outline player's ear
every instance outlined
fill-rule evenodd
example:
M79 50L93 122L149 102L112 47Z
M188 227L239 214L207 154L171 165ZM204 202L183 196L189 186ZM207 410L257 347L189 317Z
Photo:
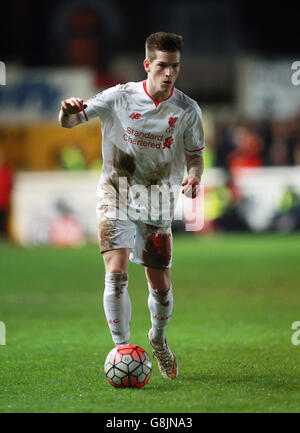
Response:
M145 59L144 62L144 68L147 73L151 72L150 71L150 64L149 60Z

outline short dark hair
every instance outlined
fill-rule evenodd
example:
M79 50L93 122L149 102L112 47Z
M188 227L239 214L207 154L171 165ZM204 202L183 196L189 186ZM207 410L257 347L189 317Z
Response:
M154 55L155 50L169 52L174 52L178 51L182 54L182 36L172 33L162 32L158 32L148 36L146 40L145 46L146 50L146 57L151 61L155 59L155 53Z

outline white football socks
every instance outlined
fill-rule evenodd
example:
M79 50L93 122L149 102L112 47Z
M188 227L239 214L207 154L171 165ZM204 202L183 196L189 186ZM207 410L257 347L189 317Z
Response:
M113 341L116 346L123 344L129 344L130 338L131 303L127 289L128 285L128 275L119 273L109 273L105 275L105 288L103 298L104 309L106 317L110 330Z
M158 292L153 289L148 282L149 291L148 304L150 312L151 319L152 325L153 344L161 346L165 344L165 328L169 322L172 313L173 307L173 301L172 284L167 292Z

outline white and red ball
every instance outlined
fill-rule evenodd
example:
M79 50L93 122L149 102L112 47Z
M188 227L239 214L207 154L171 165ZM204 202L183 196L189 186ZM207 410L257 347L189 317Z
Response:
M104 371L107 379L111 384L113 386L117 388L141 388L146 385L150 378L152 370L152 364L149 356L145 351L145 350L138 346L133 344L124 345L113 348L108 354L104 366Z

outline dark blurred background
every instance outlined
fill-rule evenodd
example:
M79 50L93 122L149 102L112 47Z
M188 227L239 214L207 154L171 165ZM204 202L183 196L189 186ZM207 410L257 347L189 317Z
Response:
M68 55L71 45L85 42L89 46L97 44L99 49L106 45L105 54L106 61L119 52L132 53L140 52L143 56L143 42L149 34L162 29L183 34L185 42L185 52L201 55L208 55L226 57L244 53L261 55L270 58L285 55L297 55L299 51L299 35L298 31L300 11L292 1L279 4L265 1L204 0L194 1L184 0L163 1L153 0L147 3L136 1L127 2L115 0L102 0L70 1L47 0L40 2L25 0L12 0L1 5L1 56L8 62L17 62L27 66L55 66L71 64L72 60ZM96 51L92 66L98 65L100 56Z
M1 5L1 24L0 28L1 60L6 65L6 85L0 87L0 198L2 235L23 242L49 242L49 214L37 215L39 231L32 228L33 210L25 209L21 198L33 189L23 190L27 182L35 182L30 177L34 172L49 179L59 172L77 174L89 171L92 180L101 171L101 139L99 123L94 122L80 130L64 131L56 124L60 100L73 95L88 98L100 90L122 82L143 80L145 76L142 64L146 36L157 31L168 31L182 34L184 41L182 69L176 86L197 101L202 109L206 135L205 224L201 232L225 230L240 230L289 232L300 228L299 208L300 198L299 165L300 159L300 85L292 81L293 63L300 60L298 31L300 19L300 12L293 3L273 3L258 1L176 1L126 2L114 0L81 0L32 2L23 0L12 0ZM63 213L57 203L66 199L53 196L51 211L55 217L67 214L78 222L86 239L93 238L92 222L87 228L82 222L74 200L74 206L69 203ZM181 230L178 223L173 229Z

